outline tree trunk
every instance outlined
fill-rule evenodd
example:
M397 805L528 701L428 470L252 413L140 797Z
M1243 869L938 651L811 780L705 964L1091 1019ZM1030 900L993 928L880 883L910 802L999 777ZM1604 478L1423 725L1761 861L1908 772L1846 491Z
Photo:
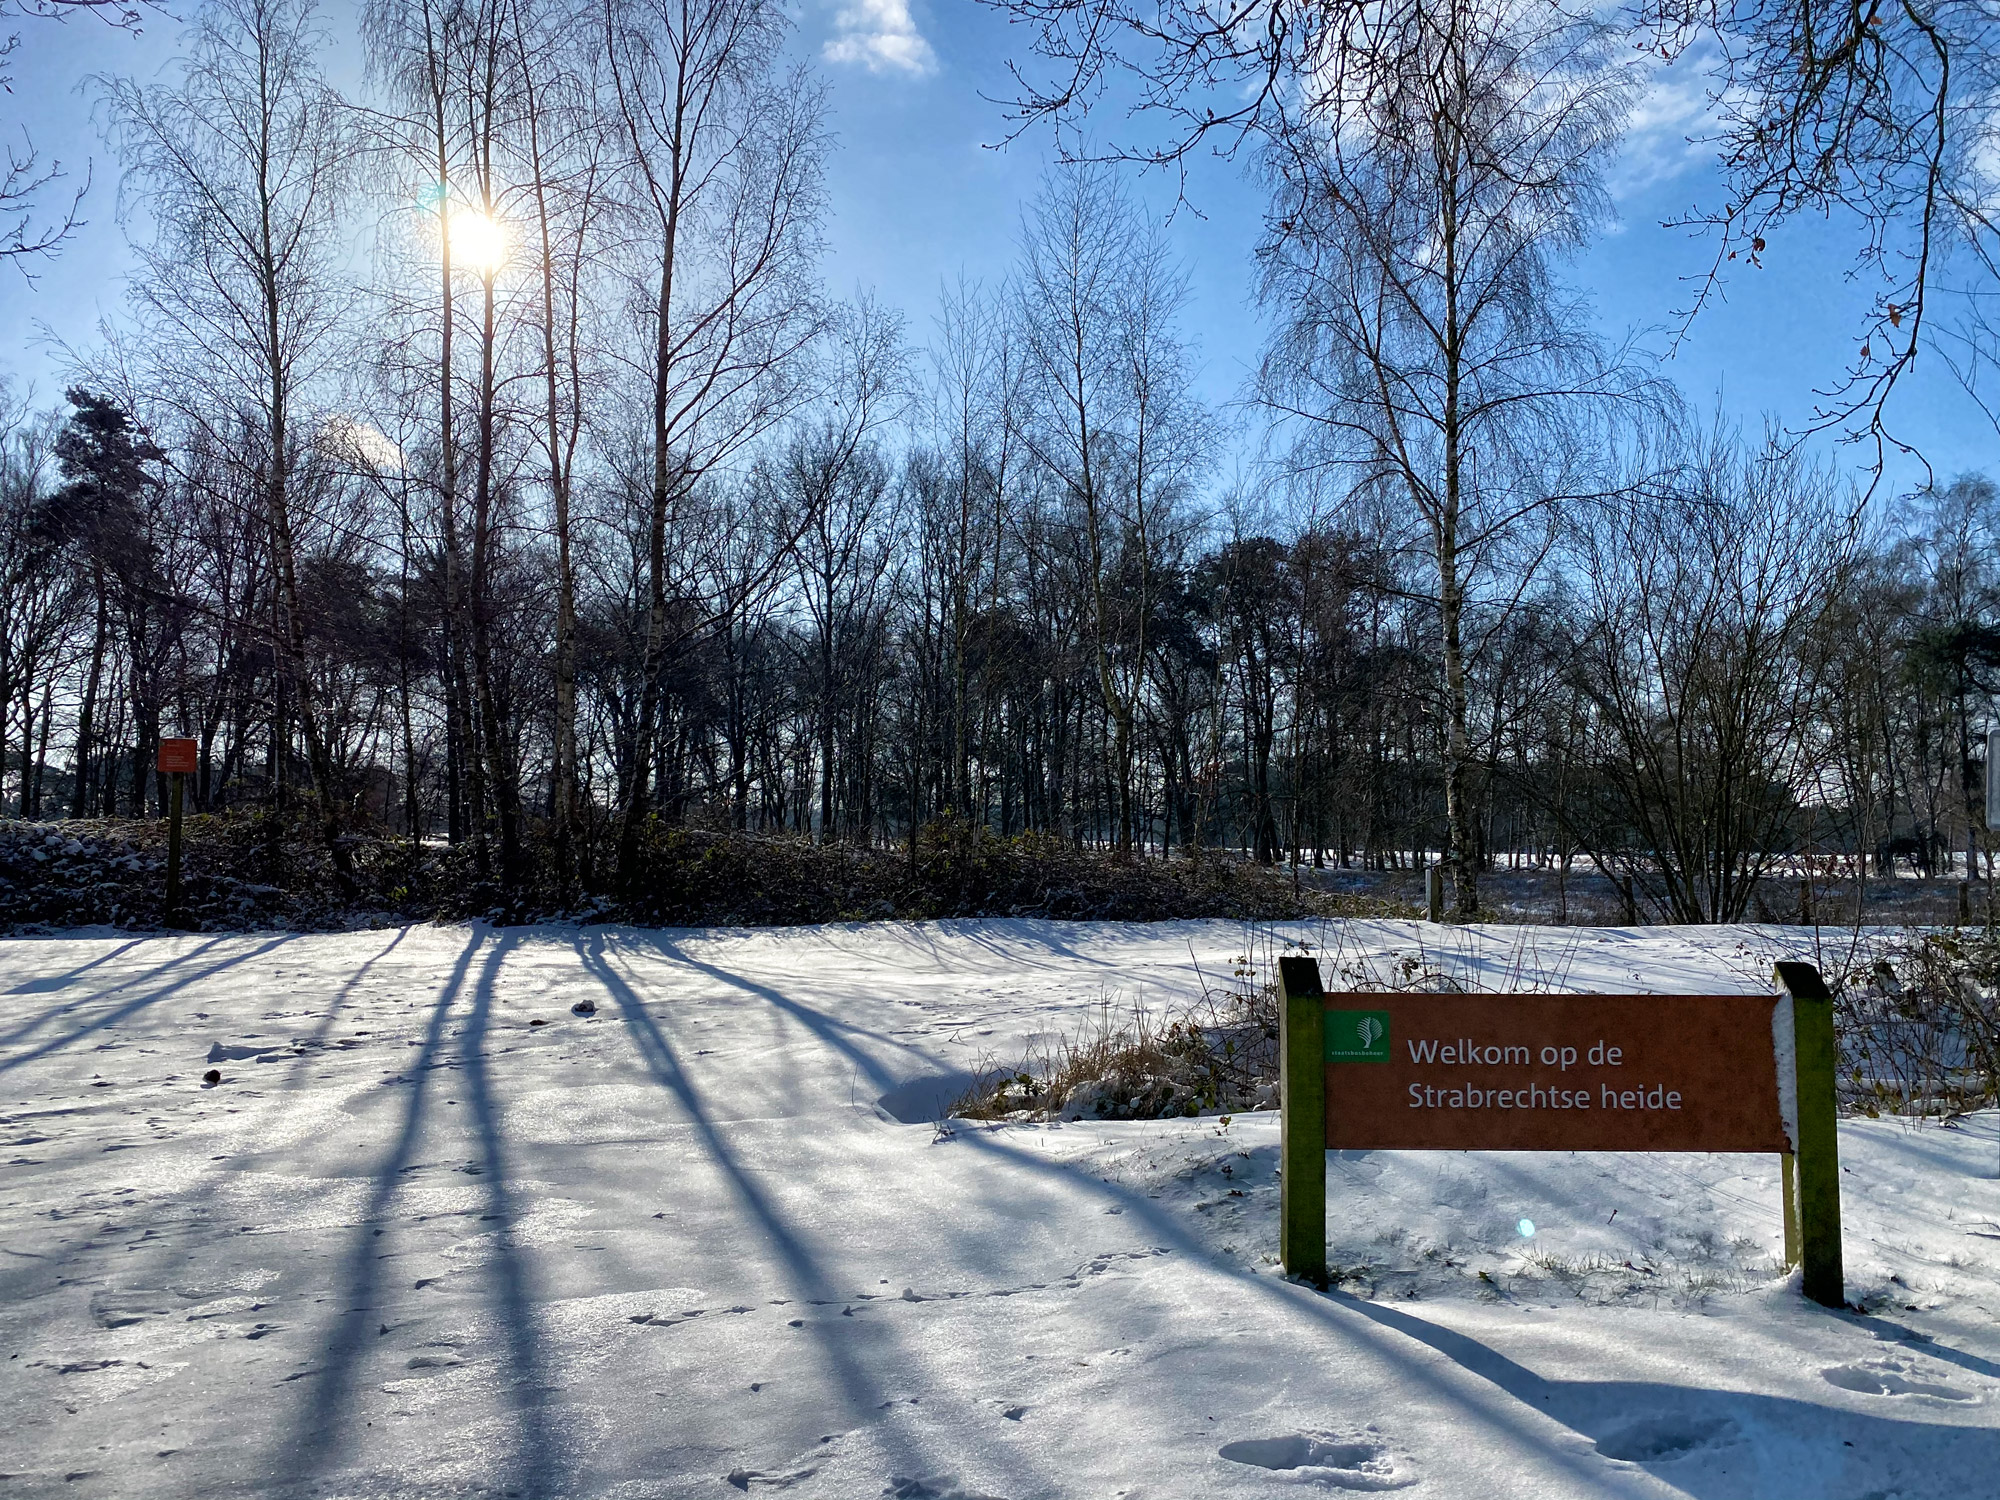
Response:
M1443 419L1445 493L1435 524L1446 719L1445 780L1447 823L1446 862L1453 874L1456 919L1466 921L1478 915L1477 872L1470 848L1470 818L1467 799L1467 771L1472 756L1468 731L1468 697L1462 641L1462 582L1459 558L1459 531L1463 500L1464 435L1461 428L1462 338L1458 305L1458 245L1452 198L1447 194L1443 240L1446 299L1443 355L1446 386Z
M551 829L558 883L565 896L576 888L577 871L574 843L577 831L576 720L577 716L575 575L571 547L569 445L564 435L555 324L555 263L535 85L535 68L528 66L522 72L538 236L548 480L556 530L558 590L554 671L555 695L551 779ZM570 345L572 375L575 371L575 328L572 316Z
M674 473L670 449L669 405L672 370L672 349L669 320L672 311L678 223L678 175L663 226L664 241L655 310L657 334L654 356L652 403L653 456L647 555L649 604L636 743L624 796L625 808L618 853L620 882L629 892L636 880L639 839L648 812L647 773L652 738L660 709L660 682L667 613L665 549L668 514L674 495Z
M102 566L93 562L92 572L96 603L96 616L91 655L79 716L75 754L75 778L72 790L72 815L80 819L90 815L90 761L95 707L98 699L108 632L108 603Z
M493 462L496 433L494 344L496 331L494 271L489 266L483 273L479 400L477 422L470 615L475 692L486 775L500 823L500 872L503 889L512 889L519 877L520 825L518 784L507 761L505 735L491 678L491 597Z

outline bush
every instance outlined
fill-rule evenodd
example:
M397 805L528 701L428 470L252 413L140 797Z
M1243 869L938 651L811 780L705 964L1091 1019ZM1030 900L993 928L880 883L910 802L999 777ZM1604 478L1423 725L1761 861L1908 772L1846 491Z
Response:
M507 888L490 858L483 868L471 845L415 844L380 829L357 829L342 836L357 891L341 901L328 854L314 818L261 812L191 817L184 826L184 923L198 930L329 929L369 922L479 917L511 923L550 918L695 926L753 926L974 916L1123 920L1211 917L1271 919L1399 909L1367 898L1295 890L1275 873L1227 856L1130 861L1035 835L1004 839L957 822L922 829L916 847L828 844L801 837L699 831L653 823L638 850L638 875L629 890L613 890L608 832L584 853L591 876L564 890L543 829L529 831L519 883ZM47 822L0 821L0 930L55 930L93 924L150 930L164 926L165 823L151 820Z
M1843 1106L1873 1116L1884 1112L1945 1117L2000 1101L2000 937L1989 931L1960 929L1919 933L1836 979L1836 1028L1841 1054L1840 1083Z

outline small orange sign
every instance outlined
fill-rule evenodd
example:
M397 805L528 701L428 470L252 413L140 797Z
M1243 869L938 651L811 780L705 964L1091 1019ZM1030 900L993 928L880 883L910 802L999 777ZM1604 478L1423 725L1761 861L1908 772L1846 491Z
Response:
M1777 996L1641 996L1376 993L1327 995L1325 1038L1327 1146L1334 1149L1658 1150L1783 1153L1791 1150L1781 1105L1774 1014Z
M191 738L165 738L158 743L157 768L160 773L195 773L198 768L198 742Z

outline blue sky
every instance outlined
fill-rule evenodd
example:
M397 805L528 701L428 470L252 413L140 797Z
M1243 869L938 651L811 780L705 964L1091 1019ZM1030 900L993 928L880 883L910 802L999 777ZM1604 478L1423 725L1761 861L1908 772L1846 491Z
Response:
M838 292L866 286L907 313L913 340L928 337L940 285L961 275L991 283L1006 274L1022 207L1049 155L1044 134L995 150L1007 127L996 98L1009 92L1004 60L1021 35L973 0L805 0L797 7L799 50L818 58L832 84L841 148L832 165L827 281ZM84 77L99 70L151 73L176 44L177 24L155 16L136 40L81 17L64 24L22 19L12 95L0 107L79 181L88 162L94 172L85 227L30 284L0 268L0 369L54 397L60 377L32 331L39 322L70 342L88 342L99 315L116 317L127 259L115 211L116 167L97 132ZM1853 226L1800 220L1774 238L1762 270L1740 269L1662 367L1700 407L1715 406L1754 429L1767 418L1801 424L1850 351L1870 288L1852 280ZM1659 222L1716 199L1717 187L1702 152L1684 140L1698 125L1699 81L1665 73L1645 103L1614 182L1619 221L1573 268L1608 335L1635 333L1662 353L1709 255L1704 242ZM1201 349L1203 394L1216 403L1237 395L1258 354L1260 328L1249 290L1259 199L1231 164L1198 162L1189 187L1194 211L1174 213L1169 233L1188 267L1195 296L1188 324ZM1891 409L1895 426L1946 476L1977 467L2000 471L2000 439L1935 356L1926 355ZM1140 179L1135 189L1163 217L1173 206L1170 182ZM340 32L349 12L345 0L326 9L328 29ZM1821 445L1837 462L1855 463L1860 452ZM1908 484L1918 471L1906 462L1893 475Z

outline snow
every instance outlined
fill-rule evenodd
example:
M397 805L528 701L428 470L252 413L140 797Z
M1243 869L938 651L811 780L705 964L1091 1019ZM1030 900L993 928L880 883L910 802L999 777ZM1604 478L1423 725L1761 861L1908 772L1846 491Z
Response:
M1861 1120L1841 1125L1848 1292L1868 1313L1817 1309L1780 1269L1776 1160L1752 1156L1343 1153L1328 1157L1330 1295L1284 1281L1274 1264L1276 1116L996 1126L934 1120L971 1071L1077 1027L1105 998L1167 1007L1268 937L1225 922L1142 925L969 921L752 931L435 927L328 935L23 938L0 946L0 1475L0 1496L569 1496L1228 1497L1407 1489L1415 1496L1967 1497L1995 1494L2000 1461L2000 1119L1989 1112L1950 1129ZM1289 929L1345 966L1406 956L1579 990L1755 990L1788 938L1777 929L1439 929L1387 922Z

